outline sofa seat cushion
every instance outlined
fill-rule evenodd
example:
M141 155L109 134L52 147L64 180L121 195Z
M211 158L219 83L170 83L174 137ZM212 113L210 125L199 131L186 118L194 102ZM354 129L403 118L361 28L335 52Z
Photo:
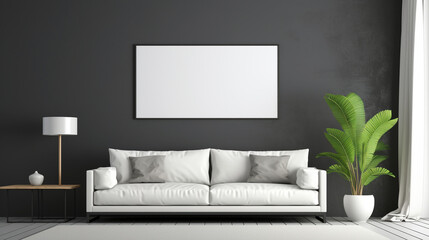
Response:
M209 189L208 185L188 183L134 183L132 184L117 184L114 188L106 190L99 190L94 193L94 204L97 205L174 205L209 205Z
M318 191L314 190L305 190L300 188L296 185L290 184L253 183L252 183L226 183L222 184L217 184L210 187L210 205L319 205Z

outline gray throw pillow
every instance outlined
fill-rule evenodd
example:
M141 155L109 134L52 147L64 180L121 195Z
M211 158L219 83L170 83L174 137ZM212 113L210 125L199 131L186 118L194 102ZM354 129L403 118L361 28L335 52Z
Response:
M287 167L289 162L290 157L289 155L279 156L266 156L252 155L251 153L250 158L251 168L249 176L247 182L254 183L290 183L288 175L288 171Z
M131 183L149 183L153 182L158 183L165 182L165 177L164 164L165 156L157 155L153 155L151 156L133 157L129 157L132 169L132 175L129 181Z

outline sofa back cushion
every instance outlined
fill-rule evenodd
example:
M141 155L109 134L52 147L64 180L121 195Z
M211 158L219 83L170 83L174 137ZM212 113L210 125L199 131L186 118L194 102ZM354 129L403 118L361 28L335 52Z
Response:
M209 184L209 159L210 149L181 151L142 151L109 149L110 163L111 166L116 168L117 172L117 179L119 183L127 183L130 179L132 175L132 169L129 157L133 157L152 156L156 155L165 156L164 165L165 169L165 182L175 182L192 183Z
M165 164L166 182L194 183L210 185L209 171L209 167L210 163L209 161L210 149L204 149L202 150L178 151L170 151L170 153L166 155Z
M212 185L222 183L242 182L246 182L249 177L251 166L249 154L264 156L278 156L289 155L290 157L288 164L289 183L296 184L296 176L298 168L307 167L308 165L308 159L309 149L282 151L241 151L229 150L211 149L211 158L212 168L211 183Z

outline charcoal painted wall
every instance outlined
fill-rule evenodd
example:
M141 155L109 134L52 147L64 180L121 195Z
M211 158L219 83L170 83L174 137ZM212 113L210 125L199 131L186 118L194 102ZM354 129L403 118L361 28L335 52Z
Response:
M41 135L41 120L43 116L58 115L75 116L79 117L79 135L63 137L63 182L85 184L85 170L109 165L107 148L164 150L209 148L266 150L310 148L309 165L324 169L329 166L330 160L315 159L315 154L331 149L323 135L325 127L339 127L323 99L325 93L346 94L353 91L361 95L365 102L368 116L382 109L391 109L397 117L401 1L383 0L277 0L238 0L128 1L93 0L69 1L31 1L9 0L0 2L0 112L1 116L0 145L0 185L26 183L28 175L37 170L45 175L45 183L55 183L57 179L57 138ZM275 120L135 120L133 114L134 110L133 47L135 43L169 44L279 44L279 118ZM395 208L398 191L397 179L382 177L369 186L365 192L376 196L375 216L380 216ZM345 215L342 205L343 194L350 192L347 184L337 175L328 175L328 215ZM392 147L390 159L382 164L397 174L397 127L384 138ZM10 209L15 216L29 212L29 194L17 193L11 196L15 207ZM46 196L47 214L61 214L62 201L59 194L49 193ZM78 214L83 215L85 211L85 190L81 188L78 197ZM5 193L1 191L1 215L5 215Z

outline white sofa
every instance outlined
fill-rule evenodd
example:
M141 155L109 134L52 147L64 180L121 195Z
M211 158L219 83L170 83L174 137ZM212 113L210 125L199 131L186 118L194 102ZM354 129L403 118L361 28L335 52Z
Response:
M327 197L326 171L313 169L312 172L316 174L312 179L304 174L300 175L296 173L307 167L308 159L308 149L291 151L236 151L213 149L186 151L167 151L163 152L143 151L127 151L110 149L110 164L117 169L117 179L113 179L114 183L97 191L99 178L95 176L98 170L87 170L87 201L86 205L88 221L101 215L131 215L176 214L193 214L232 215L236 214L249 215L312 215L326 223ZM288 165L288 173L290 177L290 183L246 183L250 169L249 154L268 156L276 156L289 155L291 160ZM170 170L167 169L167 181L163 183L128 183L131 169L127 161L129 156L149 156L152 155L165 155ZM295 182L301 182L312 181L313 186L308 189L298 186Z

